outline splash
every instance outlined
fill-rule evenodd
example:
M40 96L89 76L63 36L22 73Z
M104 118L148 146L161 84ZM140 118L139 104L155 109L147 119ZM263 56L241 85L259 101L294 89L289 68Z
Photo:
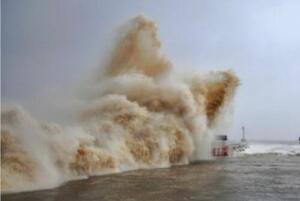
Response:
M69 180L92 175L104 174L142 168L168 167L173 165L184 164L200 159L210 151L208 145L214 129L222 118L219 118L225 108L229 106L239 82L237 77L230 71L211 72L204 74L180 77L173 71L171 63L160 51L161 44L158 38L156 24L144 16L137 16L128 22L107 63L93 82L93 86L86 88L87 95L79 107L80 111L77 115L77 120L72 125L66 126L50 123L42 123L34 119L22 107L4 107L1 113L2 120L1 137L1 166L2 170L1 185L2 191L19 191L53 187Z
M148 76L157 76L161 74L166 71L170 70L171 64L165 57L161 55L160 50L161 44L158 38L157 33L157 28L154 22L145 18L144 16L139 16L128 22L124 28L128 30L125 35L121 37L120 41L117 43L116 47L112 53L112 56L106 68L107 75L117 76L115 75L125 74L133 70L144 74Z

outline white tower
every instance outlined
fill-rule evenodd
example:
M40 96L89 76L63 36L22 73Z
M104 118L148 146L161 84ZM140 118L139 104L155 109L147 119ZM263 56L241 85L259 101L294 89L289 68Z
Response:
M242 126L242 136L241 141L242 143L246 143L245 132L245 128L246 127Z

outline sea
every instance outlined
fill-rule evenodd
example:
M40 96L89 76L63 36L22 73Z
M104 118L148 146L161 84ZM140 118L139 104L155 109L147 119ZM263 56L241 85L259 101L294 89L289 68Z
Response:
M95 176L87 179L68 182L54 189L8 194L1 195L2 200L9 201L33 201L37 200L46 201L92 201L96 200L103 201L190 201L194 200L203 201L290 201L300 201L300 144L297 142L255 142L250 142L248 148L241 152L232 153L230 157L219 157L211 160L199 161L191 164L159 169L147 169L124 172L119 174L115 174L100 176Z

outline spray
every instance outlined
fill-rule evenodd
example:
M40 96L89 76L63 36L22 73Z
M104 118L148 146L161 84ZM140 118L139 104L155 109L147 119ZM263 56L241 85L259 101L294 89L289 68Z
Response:
M76 121L69 126L50 123L42 123L32 117L21 106L5 107L1 114L1 167L2 171L1 184L1 191L19 191L54 187L66 181L80 177L119 172L141 168L167 167L180 164L187 164L192 161L206 158L210 156L210 142L213 137L213 129L225 118L222 111L231 103L239 81L232 71L220 71L182 77L176 75L172 68L172 64L160 51L161 44L159 40L155 23L143 16L137 16L127 23L107 62L93 81L93 86L85 89L88 94L77 109Z

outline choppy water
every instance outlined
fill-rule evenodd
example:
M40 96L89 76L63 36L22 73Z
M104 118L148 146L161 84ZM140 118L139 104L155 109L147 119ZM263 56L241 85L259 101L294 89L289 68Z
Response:
M68 201L85 200L89 201L94 200L112 201L115 200L130 201L141 200L157 201L211 200L233 201L262 200L266 201L289 200L293 201L300 200L300 157L274 154L265 154L261 155L247 155L204 162L183 166L179 166L166 169L157 169L133 171L120 174L93 177L86 180L73 181L55 189L6 195L1 198L4 200L26 201L43 200L47 201L58 200Z
M300 143L291 141L284 141L270 142L263 141L265 142L250 142L249 147L242 153L245 154L270 154L289 155L296 155L300 156Z

